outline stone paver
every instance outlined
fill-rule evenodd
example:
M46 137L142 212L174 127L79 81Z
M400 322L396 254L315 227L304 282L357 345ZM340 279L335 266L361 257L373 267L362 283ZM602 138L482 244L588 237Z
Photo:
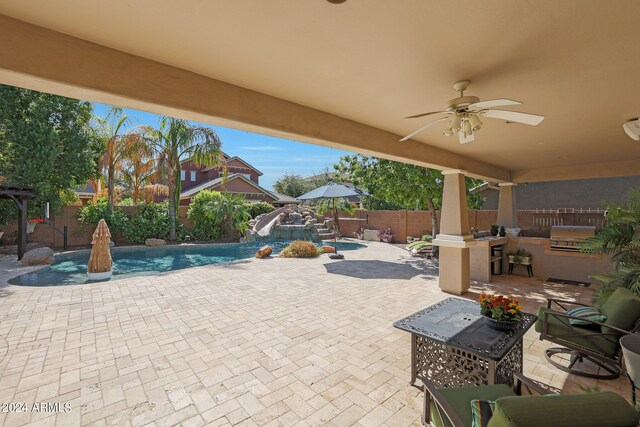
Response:
M391 327L395 320L449 296L438 290L436 262L410 258L404 250L392 245L373 243L367 249L344 252L346 261L331 261L325 256L310 260L284 259L248 260L94 284L43 288L8 286L5 280L23 270L4 258L0 263L0 402L50 403L51 409L44 412L0 413L0 421L7 426L32 424L70 426L79 425L186 426L217 425L336 425L420 425L421 392L408 384L410 360L410 335ZM602 382L572 377L548 365L542 354L548 346L531 330L526 336L525 374L574 393L587 386L611 389L628 398L629 390L625 380ZM535 311L549 295L589 301L590 291L570 286L549 286L540 281L504 275L493 285L476 285L466 297L475 299L483 289L523 296L526 311ZM72 410L64 413L64 404Z

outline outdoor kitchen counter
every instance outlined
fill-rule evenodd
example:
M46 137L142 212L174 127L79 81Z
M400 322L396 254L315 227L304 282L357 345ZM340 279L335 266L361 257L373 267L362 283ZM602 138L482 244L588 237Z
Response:
M508 241L508 237L498 237L488 236L486 237L478 238L474 239L475 246L470 247L470 276L471 280L487 283L491 283L491 248L500 245L506 245Z
M534 276L545 279L552 278L564 279L582 282L595 282L591 275L607 273L611 271L611 263L608 256L599 254L590 254L578 252L553 250L550 246L552 241L548 238L520 237L509 237L504 249L505 263L508 263L507 254L520 248L524 249L532 254L532 265ZM515 274L524 275L526 270L515 270Z

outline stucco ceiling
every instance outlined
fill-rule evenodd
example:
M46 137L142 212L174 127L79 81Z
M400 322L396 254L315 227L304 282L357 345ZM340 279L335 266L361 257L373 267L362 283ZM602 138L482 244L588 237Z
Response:
M114 0L105 2L75 0L27 1L0 0L0 13L30 23L330 113L404 136L424 123L425 119L404 120L405 115L441 109L456 95L451 86L456 80L467 79L473 81L467 93L485 99L506 97L522 101L523 105L509 109L546 115L543 124L533 127L488 119L474 142L463 145L441 134L443 127L434 126L413 139L511 170L533 169L543 166L577 165L598 162L640 159L640 144L626 137L621 123L640 114L640 2L636 0L605 2L597 0L527 1L514 0L448 1L406 0L351 0L335 6L324 0L255 0L225 1Z

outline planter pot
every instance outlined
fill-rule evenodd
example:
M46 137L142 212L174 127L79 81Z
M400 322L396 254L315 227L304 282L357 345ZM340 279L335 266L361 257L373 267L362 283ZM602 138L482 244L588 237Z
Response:
M499 235L500 237L504 237L506 236L506 232L500 232Z
M92 273L88 272L87 274L87 278L92 281L97 281L109 279L112 275L112 271L108 271L106 272L102 272Z
M531 263L531 258L529 257L518 257L520 258L516 260L516 257L512 255L510 255L509 258L509 263L525 265L530 265Z
M520 322L516 320L498 320L484 316L484 318L488 326L495 330L504 331L508 332L516 329Z
M493 230L495 229L491 229L491 231L490 231L492 236L496 236L498 235L498 231L497 229Z

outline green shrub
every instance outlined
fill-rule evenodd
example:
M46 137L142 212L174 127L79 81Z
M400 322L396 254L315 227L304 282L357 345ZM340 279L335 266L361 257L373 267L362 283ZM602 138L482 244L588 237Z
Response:
M293 241L290 245L283 249L279 255L280 257L287 258L309 258L316 257L320 254L317 248L313 242L303 241Z
M260 202L256 203L247 203L245 204L247 208L250 219L256 218L258 216L262 214L271 212L276 209L274 206L266 202Z
M124 211L117 207L111 212L109 212L107 199L99 199L96 204L87 205L80 210L79 221L92 227L96 226L100 219L105 219L112 235L112 239L118 243L139 244L143 244L147 238L159 238L164 239L168 238L170 223L169 225L168 203L144 203L139 205L131 215L127 215Z
M170 222L168 210L168 202L162 203L143 203L138 205L134 213L128 217L128 220L125 226L124 235L126 242L132 244L143 244L147 238L168 239L170 227Z
M248 226L249 215L246 205L242 196L226 192L222 193L208 190L201 191L192 199L188 213L188 217L193 221L192 235L199 240L213 240L224 236L225 237L237 238Z
M94 204L90 204L81 208L79 215L80 222L92 227L96 227L100 219L104 219L108 226L112 236L112 240L121 243L126 242L124 234L129 218L122 210L117 208L110 212L108 208L108 202L106 198L101 198Z

